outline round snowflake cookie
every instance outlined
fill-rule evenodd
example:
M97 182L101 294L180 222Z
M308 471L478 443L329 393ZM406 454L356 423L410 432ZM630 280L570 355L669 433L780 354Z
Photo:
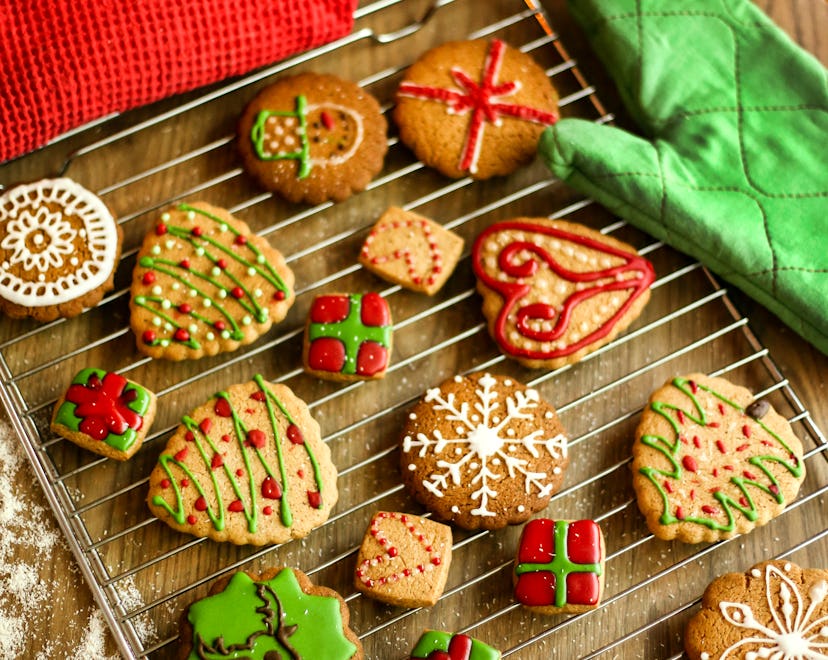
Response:
M468 377L457 376L428 391L419 403L410 411L402 439L401 466L404 483L412 494L427 508L439 517L467 529L495 529L523 522L547 505L552 495L560 488L568 461L566 435L554 408L540 397L538 392L508 377L478 374Z
M99 302L105 292L113 288L113 276L120 254L122 233L109 209L98 197L69 178L57 178L14 186L0 195L0 309L13 318L32 317L39 321L50 321L60 317L70 317Z
M789 562L773 561L759 564L744 573L729 573L714 580L705 590L701 610L690 619L684 637L685 648L690 660L781 659L806 659L828 658L828 570L803 569Z

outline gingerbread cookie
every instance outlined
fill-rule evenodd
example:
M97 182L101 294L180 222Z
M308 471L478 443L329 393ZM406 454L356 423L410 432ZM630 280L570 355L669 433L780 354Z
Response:
M118 460L126 460L138 451L154 419L156 408L156 398L154 394L142 386L118 374L100 369L88 368L82 370L74 377L70 386L57 402L54 409L50 427L53 432L92 452Z
M558 95L543 69L529 56L497 39L445 43L427 52L408 69L398 90L394 118L399 128L400 138L422 162L453 178L468 176L479 179L508 174L535 158L538 139L544 128L558 120L557 104Z
M238 125L238 147L245 169L266 189L275 191L291 202L317 204L328 200L341 201L362 190L381 169L387 148L387 123L376 100L356 84L331 75L305 73L283 78L262 90L245 108Z
M491 225L478 236L472 249L472 263L490 333L504 354L531 368L555 369L574 362L612 340L632 323L649 299L649 288L654 279L653 266L629 245L581 225L565 221L534 218L518 218Z
M220 541L259 545L284 542L292 538L301 538L326 521L337 499L336 468L331 462L329 447L321 440L319 425L311 416L307 406L285 386L270 384L257 374L252 381L229 387L182 419L182 424L170 438L149 479L148 504L154 515L175 529Z
M348 381L383 378L389 363L392 347L392 321L388 304L382 296L374 292L365 294L328 294L317 296L312 303L308 316L303 345L303 360L307 373L329 380Z
M437 660L498 660L502 657L499 651L481 641L461 633L454 634L442 631L428 630L421 635L411 654L410 660L420 659Z
M636 431L632 462L633 484L639 505L652 534L666 541L675 538L688 543L709 542L745 533L777 516L794 499L805 476L802 445L788 422L764 401L755 401L750 391L720 378L712 378L698 373L672 379L652 394Z
M111 212L98 197L77 183L66 177L13 186L0 195L0 309L13 318L31 317L39 321L50 321L60 317L71 317L98 303L106 292L112 289L115 270L120 256L122 232Z
M296 569L280 568L260 575L238 572L217 582L210 590L210 595L191 604L182 618L179 640L179 659L218 660L222 658L258 658L278 660L282 658L300 658L332 660L361 660L364 656L362 646L356 635L349 627L349 611L342 597L332 589L314 585L304 573Z
M688 622L684 638L685 649L690 660L725 660L769 658L783 660L828 658L828 571L821 569L803 569L786 560L759 563L744 573L729 573L714 580L705 590L701 609Z
M412 514L389 512L378 512L373 518L358 553L355 575L355 585L357 589L370 597L392 605L414 608L434 605L443 593L451 562L452 534L448 526Z
M440 518L467 529L495 529L525 521L535 512L544 508L562 483L564 470L568 463L566 436L554 408L542 399L537 391L509 378L485 373L466 377L457 376L430 390L410 412L403 431L401 465L403 481L415 498Z
M264 239L252 233L247 225L223 209L196 201L191 204L181 204L162 213L154 229L148 233L138 254L131 287L130 322L140 351L152 357L174 360L192 359L234 350L255 340L286 315L294 300L294 277L281 254Z
M460 257L464 242L458 235L425 217L396 207L391 207L382 216L370 231L362 247L359 258L360 263L379 277L413 291L433 295L442 287L455 268Z
M598 607L603 593L605 559L606 555L603 536L599 525L591 520L566 521L538 518L527 523L522 532L513 572L516 600L529 609L542 614L579 613Z

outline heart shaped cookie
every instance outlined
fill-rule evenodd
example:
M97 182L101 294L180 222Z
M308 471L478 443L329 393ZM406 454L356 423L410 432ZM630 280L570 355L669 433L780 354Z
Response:
M390 604L407 607L420 607L434 605L442 594L448 574L451 558L452 534L448 526L410 514L387 512L378 512L373 518L360 548L355 575L355 587L370 597Z
M504 354L531 368L553 369L575 362L613 339L636 319L649 299L649 287L655 278L651 263L638 255L632 246L581 225L561 220L519 218L493 224L478 236L473 247L472 261L490 332Z
M462 238L426 217L392 206L384 213L371 230L362 247L359 258L364 267L380 277L410 290L433 295L441 288L453 271L461 255L464 242Z
M248 226L225 210L204 203L180 204L163 213L153 231L148 233L138 254L131 289L131 326L136 336L138 349L151 357L175 360L192 359L234 350L253 341L268 331L273 323L283 319L294 300L294 277L281 254L264 239L252 233Z

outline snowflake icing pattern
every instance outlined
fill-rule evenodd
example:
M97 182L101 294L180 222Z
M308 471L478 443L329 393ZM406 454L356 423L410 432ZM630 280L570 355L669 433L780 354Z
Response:
M74 249L72 242L78 234L60 213L52 213L45 207L39 207L33 214L28 211L22 212L20 216L8 222L6 229L7 235L0 244L1 248L13 251L9 264L23 263L25 270L36 269L42 273L53 267L58 269L63 265L64 257L72 253Z
M753 632L729 647L720 657L725 660L738 648L748 644L760 646L759 650L749 652L743 657L753 660L764 658L787 660L826 658L825 651L828 647L828 616L823 616L811 622L811 618L828 594L828 583L823 579L813 585L808 592L809 603L806 608L805 601L796 584L773 564L767 564L765 572L765 596L774 621L765 626L755 618L752 608L744 603L721 602L720 609L725 620L733 626ZM754 569L754 576L758 577L758 569Z
M404 438L403 449L406 453L419 447L418 456L423 457L430 451L435 455L446 455L435 464L443 471L432 474L422 482L424 487L437 497L443 497L446 490L462 484L462 470L466 468L475 472L470 485L478 487L470 496L480 504L469 513L480 516L497 516L489 507L490 499L497 498L496 481L505 477L498 468L504 464L509 478L521 478L527 493L536 490L539 497L548 497L555 485L548 483L546 473L532 470L531 461L514 455L522 447L534 458L539 458L544 450L557 459L565 458L567 452L566 437L560 434L545 439L543 429L536 429L522 438L516 438L510 424L516 420L534 418L540 395L534 389L518 390L505 399L506 409L504 418L497 415L501 407L498 401L497 379L486 373L478 381L479 387L475 389L476 400L472 410L467 401L457 407L454 393L445 396L439 387L427 391L425 401L433 404L434 412L445 412L445 420L459 423L455 428L455 437L446 437L436 428L430 436L420 432L415 439L408 436ZM457 459L453 461L448 458L452 450Z

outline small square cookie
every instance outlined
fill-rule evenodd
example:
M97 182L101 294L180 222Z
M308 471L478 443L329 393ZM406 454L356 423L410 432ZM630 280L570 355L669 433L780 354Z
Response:
M515 597L520 603L533 611L543 614L576 613L596 608L602 597L604 582L605 547L602 533L597 523L591 520L568 521L564 520L535 519L524 525L514 566Z
M51 422L51 431L92 452L118 460L126 460L138 451L153 421L156 408L156 398L154 394L142 386L115 373L93 368L85 368L77 374L67 390L56 403Z
M410 659L447 660L498 660L502 657L499 651L480 641L462 633L453 634L448 632L430 630L426 630L421 636L413 650Z
M359 256L360 263L377 276L410 290L433 295L444 285L456 266L461 254L464 242L461 237L424 216L396 207L390 207L374 225L364 243Z
M452 534L448 526L415 515L382 511L374 516L364 538L358 555L355 576L355 585L357 589L370 597L383 602L404 607L421 607L434 605L442 595L448 575L451 560Z
M303 360L306 371L321 378L342 381L366 380L383 378L389 363L392 346L392 322L388 302L379 294L371 292L364 294L328 294L317 296L311 305L306 326L303 350Z

